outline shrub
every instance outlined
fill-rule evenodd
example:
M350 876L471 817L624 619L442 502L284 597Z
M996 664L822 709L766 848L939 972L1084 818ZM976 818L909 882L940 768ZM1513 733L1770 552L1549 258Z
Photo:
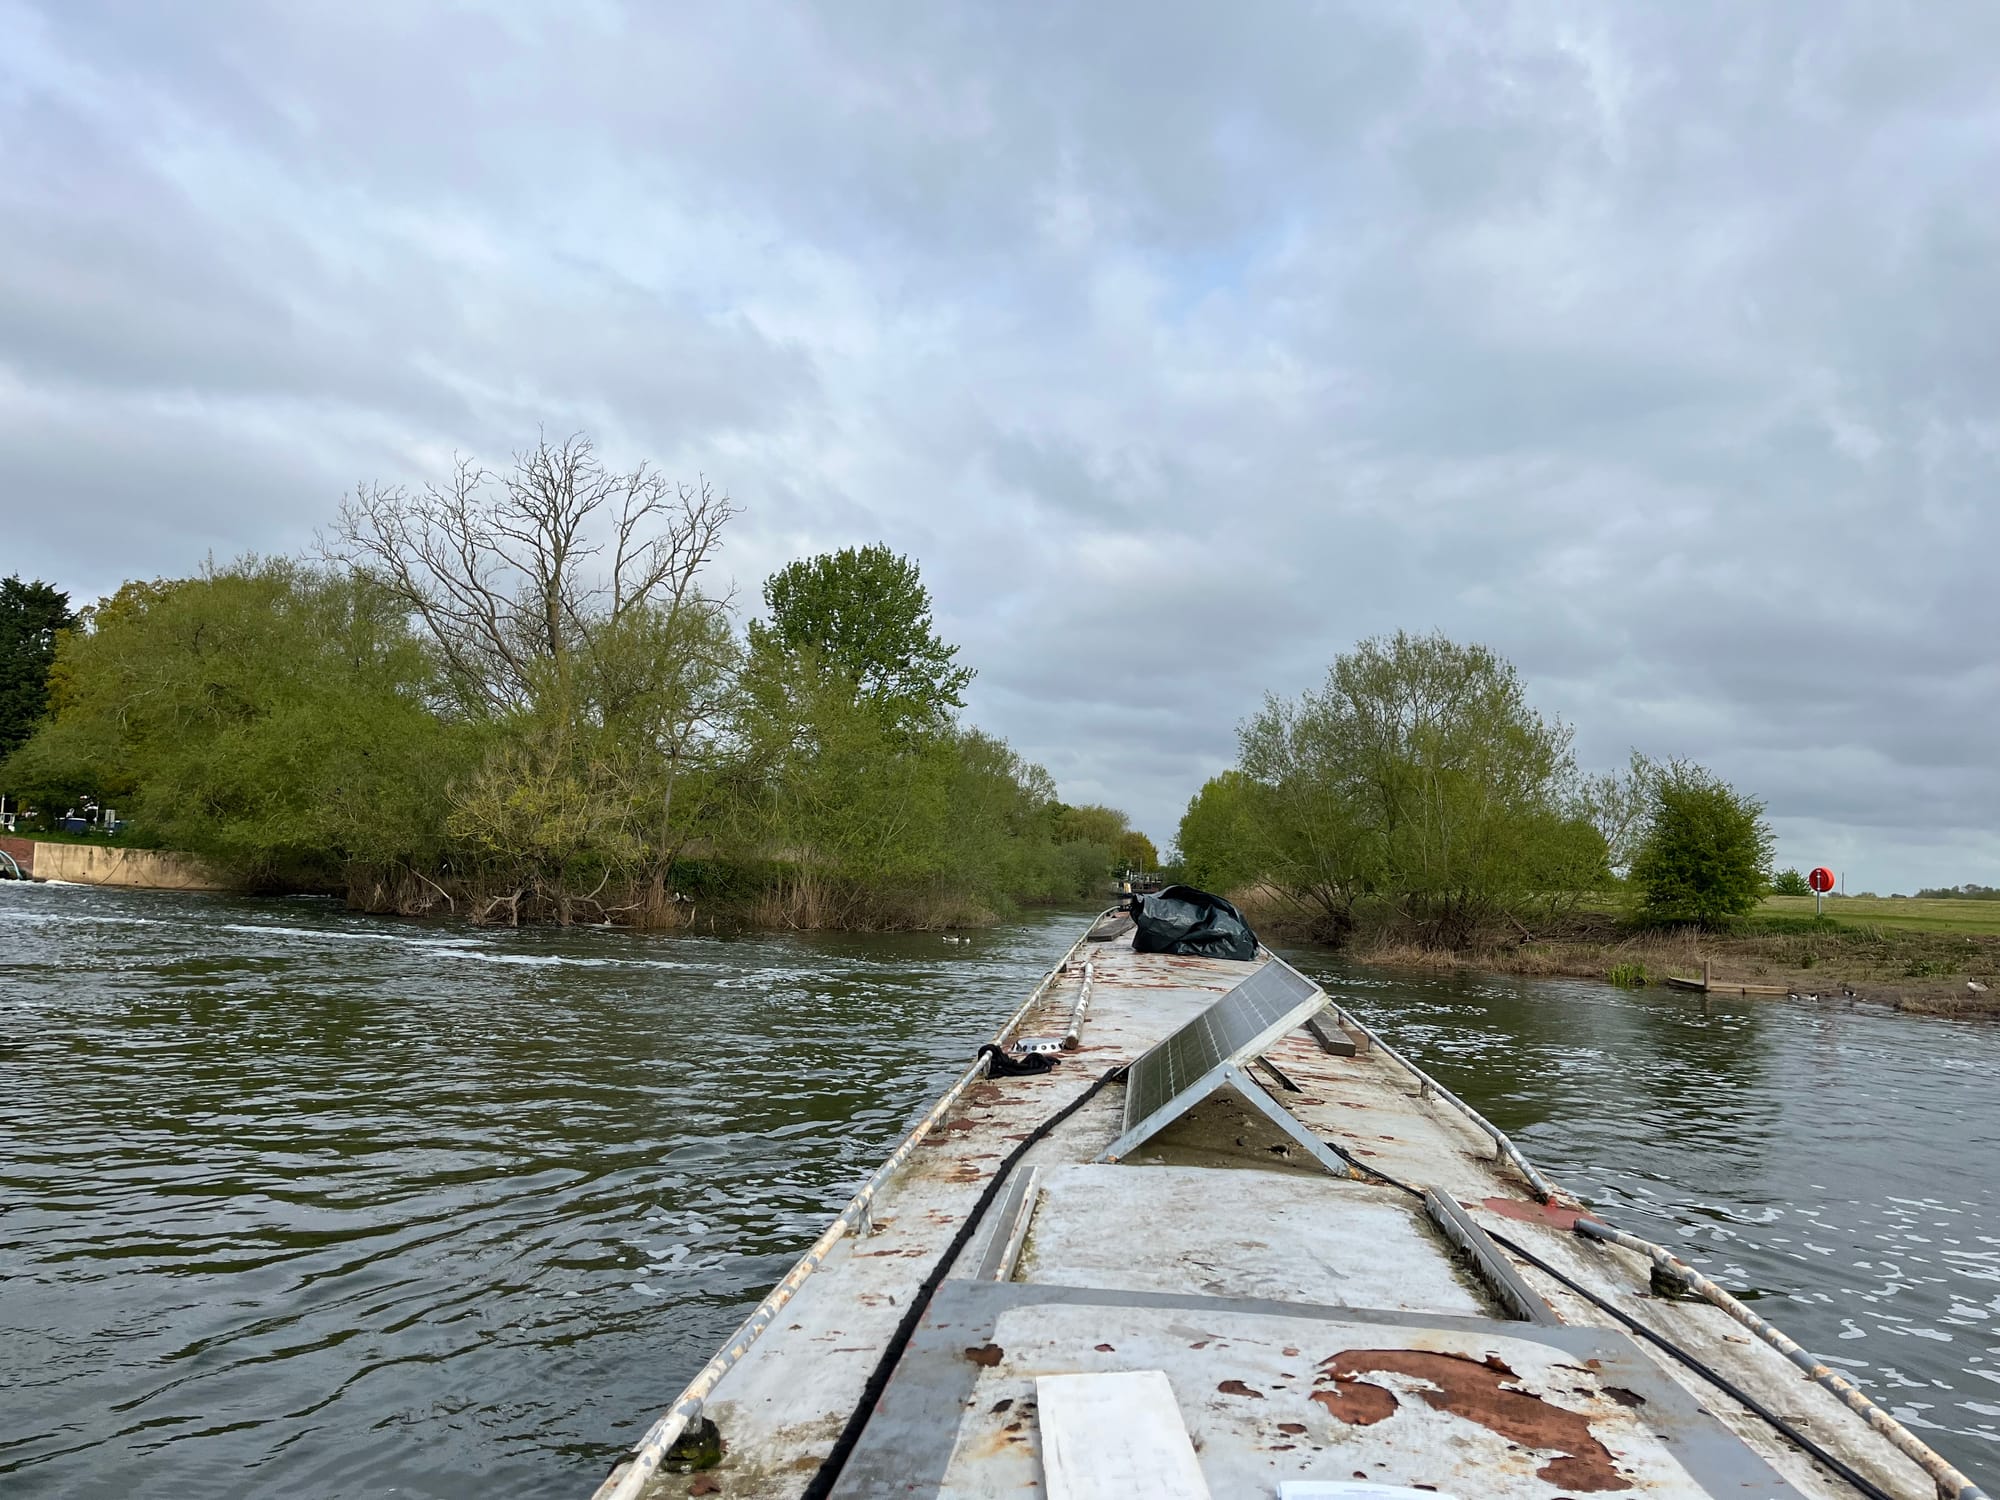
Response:
M1633 863L1631 881L1638 894L1640 915L1649 920L1712 925L1750 913L1764 892L1773 839L1760 802L1739 793L1706 769L1677 760L1663 767L1650 788L1650 823Z
M1642 988L1650 982L1648 973L1643 963L1620 963L1611 967L1607 975L1608 982L1616 986L1627 988Z

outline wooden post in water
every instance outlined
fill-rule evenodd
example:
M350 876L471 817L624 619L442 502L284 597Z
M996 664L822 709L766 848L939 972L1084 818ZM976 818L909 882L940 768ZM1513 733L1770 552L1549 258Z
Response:
M1704 994L1709 992L1711 985L1711 960L1704 958L1702 968L1703 990Z

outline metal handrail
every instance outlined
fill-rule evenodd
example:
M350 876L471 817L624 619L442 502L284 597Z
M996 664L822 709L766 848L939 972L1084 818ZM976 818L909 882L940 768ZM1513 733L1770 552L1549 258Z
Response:
M1646 1257L1668 1277L1698 1294L1777 1350L1916 1463L1933 1479L1945 1500L1987 1500L1981 1488L1869 1399L1859 1388L1750 1309L1733 1294L1663 1247L1585 1215L1577 1218L1576 1231L1591 1240L1611 1243Z
M1497 1156L1510 1162L1522 1175L1539 1202L1547 1203L1561 1199L1565 1195L1542 1175L1508 1137L1480 1113L1405 1057L1350 1011L1329 996L1327 1002L1344 1027L1350 1027L1367 1037L1371 1045L1403 1068L1417 1080L1423 1097L1438 1096L1452 1106L1495 1143ZM1272 952L1269 958L1297 974L1298 970Z
M871 1176L831 1224L736 1330L729 1341L689 1383L678 1398L641 1438L626 1469L599 1489L593 1500L636 1500L671 1448L694 1421L719 1381L747 1352L837 1244L866 1221L876 1194L958 1101L988 1070L988 1054L982 1053ZM994 1035L994 1045L1004 1045L1088 940L1087 932L1041 980L1030 995Z
M1772 1324L1757 1315L1730 1292L1658 1244L1605 1224L1586 1213L1577 1218L1576 1231L1589 1239L1612 1244L1644 1256L1668 1276L1732 1318L1791 1361L1917 1465L1936 1483L1943 1500L1988 1500L1987 1493L1847 1380ZM1450 1104L1495 1141L1498 1151L1522 1173L1541 1202L1563 1201L1581 1207L1581 1203L1549 1182L1495 1125L1387 1043L1375 1031L1329 996L1328 1003L1344 1025L1360 1031L1374 1046L1416 1078L1425 1097L1436 1095Z

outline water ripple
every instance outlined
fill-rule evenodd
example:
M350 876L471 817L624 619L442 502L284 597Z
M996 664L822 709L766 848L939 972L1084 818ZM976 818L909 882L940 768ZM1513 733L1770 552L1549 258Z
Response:
M1076 916L1049 917L946 949L936 937L651 939L603 929L511 933L368 921L325 904L0 885L0 1333L10 1369L0 1396L0 1490L9 1496L522 1495L585 1491L702 1362L1074 934Z

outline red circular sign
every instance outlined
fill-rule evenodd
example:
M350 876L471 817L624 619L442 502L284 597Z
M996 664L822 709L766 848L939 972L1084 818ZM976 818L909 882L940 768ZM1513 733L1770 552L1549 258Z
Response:
M1810 888L1817 893L1825 893L1831 891L1836 883L1835 874L1825 867L1815 867L1807 877Z

